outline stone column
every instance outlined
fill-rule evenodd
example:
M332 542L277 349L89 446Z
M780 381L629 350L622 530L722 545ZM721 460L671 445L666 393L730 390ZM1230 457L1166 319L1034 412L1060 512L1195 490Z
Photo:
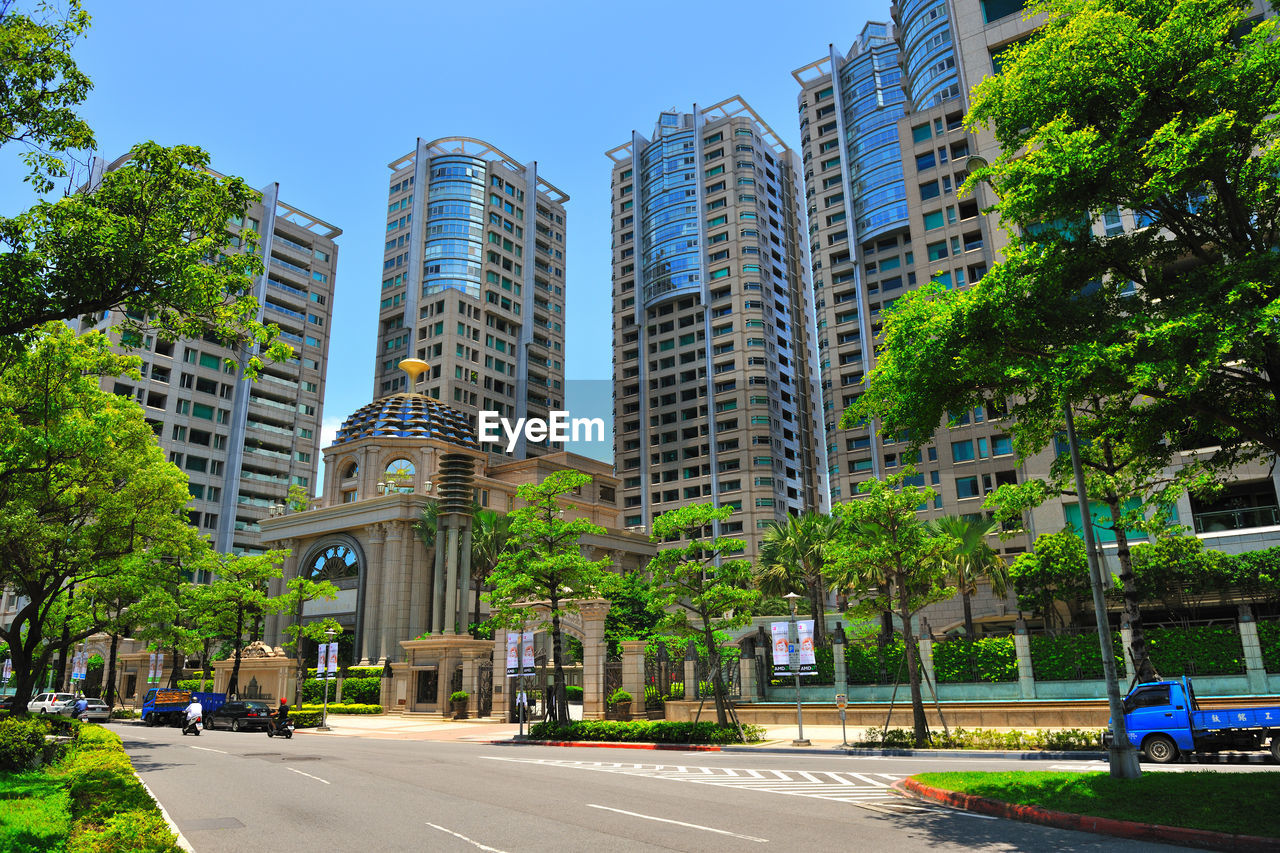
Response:
M1036 694L1034 671L1029 638L1025 621L1020 616L1015 623L1014 639L1017 662L1020 694L1023 699L1034 699Z
M1127 620L1123 620L1121 627L1121 641L1123 652L1123 657L1125 668L1125 675L1122 680L1126 679L1132 680L1138 671L1132 652L1133 632L1130 624Z
M434 568L432 576L431 613L431 633L436 635L443 633L444 620L443 613L445 599L445 536L444 531L441 527L439 517L437 517L437 527L435 536L434 555Z
M622 687L633 696L632 716L645 717L645 650L648 642L642 641L625 641L621 643L623 656L622 679Z
M491 715L497 722L507 722L510 717L509 710L510 694L516 691L516 679L507 679L506 674L506 640L507 632L505 628L497 627L494 631L494 642L492 654L493 666L493 694ZM509 683L510 693L506 690Z
M384 660L391 649L378 629L386 620L385 609L387 602L384 560L386 529L384 524L373 524L368 527L368 551L370 583L366 590L365 613L365 623L367 627L363 633L361 658L364 662Z
M586 600L579 602L583 634L583 684L584 696L583 719L603 719L605 715L604 672L607 650L604 638L604 621L611 604L603 600Z
M458 591L458 563L459 531L456 517L450 516L448 520L447 539L445 558L446 572L446 588L445 599L443 603L443 634L448 635L453 635L457 633L454 622L456 614ZM439 531L436 539L439 541Z
M427 611L428 603L430 574L427 567L424 546L410 527L404 543L405 559L405 570L412 579L412 587L409 613L408 638L415 639L430 629L426 623L429 617Z
M930 635L923 635L917 640L919 652L920 662L923 673L928 682L934 684L936 689L937 682L935 675L933 657L933 641Z
M695 643L690 639L684 662L684 693L683 698L687 700L696 699L698 694L698 688L696 667L697 663Z
M410 616L414 581L409 556L412 543L412 536L405 521L389 522L388 546L387 550L388 562L398 580L396 587L398 591L397 615L392 643L405 639L413 639L417 636L410 631Z
M282 562L282 577L270 581L268 587L269 594L275 597L287 592L287 582L296 575L299 557L296 552L299 543L297 539L287 538L274 543L278 549L290 549L290 555ZM264 625L264 640L271 647L281 646L285 638L284 630L298 614L280 614L274 613L267 616Z
M472 534L472 525L470 517L465 517L462 528L459 556L459 569L458 573L459 593L457 605L457 621L459 634L468 634L469 616L468 604L471 574Z
M1249 604L1239 604L1238 628L1245 660L1248 683L1251 693L1263 694L1267 692L1268 680L1256 625Z
M739 658L741 694L743 700L758 700L757 686L756 681L755 656L743 656Z

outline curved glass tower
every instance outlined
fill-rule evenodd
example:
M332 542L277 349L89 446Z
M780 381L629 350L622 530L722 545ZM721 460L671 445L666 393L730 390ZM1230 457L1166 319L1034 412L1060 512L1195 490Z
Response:
M646 304L675 290L697 289L700 285L700 267L698 234L697 173L693 130L659 123L660 136L642 153L641 200L644 294Z
M905 87L909 98L916 110L923 110L960 95L954 38L946 0L903 0L899 12L900 41L902 46L906 76Z
M438 293L448 288L454 288L473 296L480 296L481 266L484 229L486 165L481 159L463 156L439 156L432 161L427 199L429 223L426 230L422 292L424 296Z

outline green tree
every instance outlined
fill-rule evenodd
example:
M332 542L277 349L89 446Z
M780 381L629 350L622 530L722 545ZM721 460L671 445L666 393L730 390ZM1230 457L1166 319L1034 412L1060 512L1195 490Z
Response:
M339 591L336 586L327 580L315 581L307 577L297 576L287 582L285 592L270 601L270 609L288 620L283 630L286 639L283 645L286 652L294 656L298 662L295 687L294 705L301 703L306 664L302 657L302 640L307 639L317 643L327 640L326 630L333 630L340 634L343 628L332 617L303 622L304 605L311 600L336 600Z
M116 327L136 335L148 329L163 339L211 337L246 348L245 372L255 376L262 365L255 346L266 345L269 359L288 359L291 349L278 339L279 328L261 324L251 286L262 268L253 231L245 228L238 239L241 251L227 251L237 240L227 226L260 196L241 180L211 173L207 153L193 146L164 147L148 142L133 146L128 162L102 176L88 192L75 192L77 151L93 147L92 131L75 111L92 86L71 57L72 46L88 29L89 17L75 0L68 1L61 13L54 4L39 4L37 18L20 13L15 2L0 3L0 146L13 142L25 147L30 181L38 192L49 193L56 178L69 178L68 195L54 201L42 200L26 212L0 222L0 359L13 357L32 330L44 323L111 311Z
M549 606L554 673L555 706L558 722L568 723L568 714L561 637L561 613L577 611L575 600L595 595L612 563L608 557L593 561L582 556L580 543L583 536L604 533L604 529L584 518L567 519L560 499L591 482L592 478L580 472L564 470L550 474L539 484L517 486L517 494L526 505L509 513L510 533L516 547L502 555L490 576L492 589L487 598L501 616L522 602L545 601Z
M917 516L918 509L936 497L934 490L902 485L903 474L886 481L871 479L859 484L860 499L836 506L833 514L845 521L841 537L833 544L829 555L834 571L844 576L859 593L858 613L896 613L906 651L906 665L912 703L915 746L924 747L928 741L928 726L924 711L918 647L912 623L913 616L925 606L954 595L955 590L947 587L943 556L954 547L955 540L946 535L935 535Z
M784 521L767 521L761 541L756 579L760 589L769 595L782 595L788 592L804 593L808 598L810 611L814 616L814 643L819 646L828 644L825 620L826 589L823 569L826 562L826 549L840 527L839 521L815 511L807 511L799 516L788 516Z
M1018 598L1019 609L1039 614L1050 631L1067 627L1092 599L1087 557L1083 540L1069 528L1055 533L1042 534L1036 538L1032 551L1018 555L1009 568L1009 574ZM1068 616L1064 618L1055 603L1060 603L1066 608Z
M653 584L642 572L634 571L624 574L611 574L606 576L599 592L612 603L605 620L604 632L610 659L620 659L622 654L621 643L625 641L648 640L653 636L662 617L662 610L655 602L655 592Z
M729 724L727 697L721 670L721 656L714 632L749 624L751 608L761 596L754 588L750 560L727 557L746 548L742 540L718 536L704 536L716 523L726 521L733 513L733 507L717 507L711 504L694 504L663 513L653 520L652 541L660 543L675 536L686 543L660 549L649 565L655 592L654 605L666 612L659 625L661 630L683 636L699 636L706 647L718 724L724 726Z
M45 192L53 188L53 179L67 176L67 164L57 155L62 152L93 148L93 132L75 111L93 86L87 76L80 71L71 55L75 43L88 28L89 18L77 0L68 0L61 15L54 6L41 4L35 17L19 12L11 0L0 3L0 144L17 143L26 148L24 158L30 171L27 178L38 191Z
M979 582L984 580L990 583L994 595L1001 598L1007 593L1009 577L1006 565L996 550L988 544L987 538L1000 532L1001 526L998 521L958 516L944 516L927 523L934 536L950 537L954 543L953 547L943 555L943 563L948 573L955 581L962 600L966 639L975 638L971 604L971 597L976 593Z
M238 679L242 653L250 630L263 615L271 611L272 605L267 589L270 579L281 577L283 560L288 556L288 551L274 550L259 554L232 555L210 550L205 553L200 567L214 576L207 601L207 616L216 626L217 633L232 644L234 661L227 689L228 694L239 693Z
M140 409L134 402L99 389L99 377L134 370L137 360L112 354L103 335L75 336L62 324L49 324L0 374L0 584L22 598L12 622L0 627L0 640L9 643L20 709L28 698L37 673L46 667L53 654L99 629L91 618L80 619L60 637L50 631L51 620L69 616L66 599L70 590L112 571L116 560L150 546L183 540L188 529L182 512L188 499L186 476L166 459Z

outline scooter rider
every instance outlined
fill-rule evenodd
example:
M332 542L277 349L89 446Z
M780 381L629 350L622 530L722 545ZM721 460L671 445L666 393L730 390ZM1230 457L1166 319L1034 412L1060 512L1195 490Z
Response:
M271 724L274 731L278 733L285 733L289 715L289 706L285 697L281 697L279 701L279 706L277 714Z
M191 703L185 708L186 723L183 729L183 736L190 732L198 736L200 732L199 726L202 720L202 706L198 698L193 697Z

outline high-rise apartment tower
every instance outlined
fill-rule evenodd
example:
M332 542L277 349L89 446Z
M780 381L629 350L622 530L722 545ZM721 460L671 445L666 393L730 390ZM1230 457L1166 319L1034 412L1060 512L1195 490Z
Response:
M405 375L396 366L405 357L417 357L431 364L426 393L465 412L474 421L479 411L493 411L506 418L546 418L550 411L564 408L565 194L539 175L536 162L523 164L486 142L463 137L448 137L429 142L419 139L414 150L389 164L391 171L378 333L374 365L373 398L404 390ZM513 453L518 459L554 450L547 442L530 443L522 436Z
M805 242L799 215L800 183L799 161L744 101L735 97L710 107L661 113L651 139L634 132L630 141L612 150L615 452L618 475L623 479L624 520L629 527L649 527L658 514L694 502L713 501L739 510L720 532L746 539L748 556L754 556L764 524L807 509L826 508L827 485L817 466L816 396L812 374L812 317Z
M130 352L142 358L140 382L124 377L104 377L103 389L137 399L169 459L188 473L191 498L188 511L192 525L211 536L217 550L229 553L261 553L258 523L274 505L284 504L290 484L303 487L309 496L315 491L329 340L331 329L340 229L281 201L278 183L264 186L261 199L228 225L235 233L248 229L257 233L264 267L252 290L260 305L260 320L280 327L282 339L293 347L294 358L285 363L268 362L255 382L240 377L246 354L207 339L164 342L150 335L129 335ZM115 320L106 312L77 320L78 331L109 330ZM123 157L107 165L100 160L93 162L96 173L117 168L128 159ZM228 251L244 245L237 236Z

